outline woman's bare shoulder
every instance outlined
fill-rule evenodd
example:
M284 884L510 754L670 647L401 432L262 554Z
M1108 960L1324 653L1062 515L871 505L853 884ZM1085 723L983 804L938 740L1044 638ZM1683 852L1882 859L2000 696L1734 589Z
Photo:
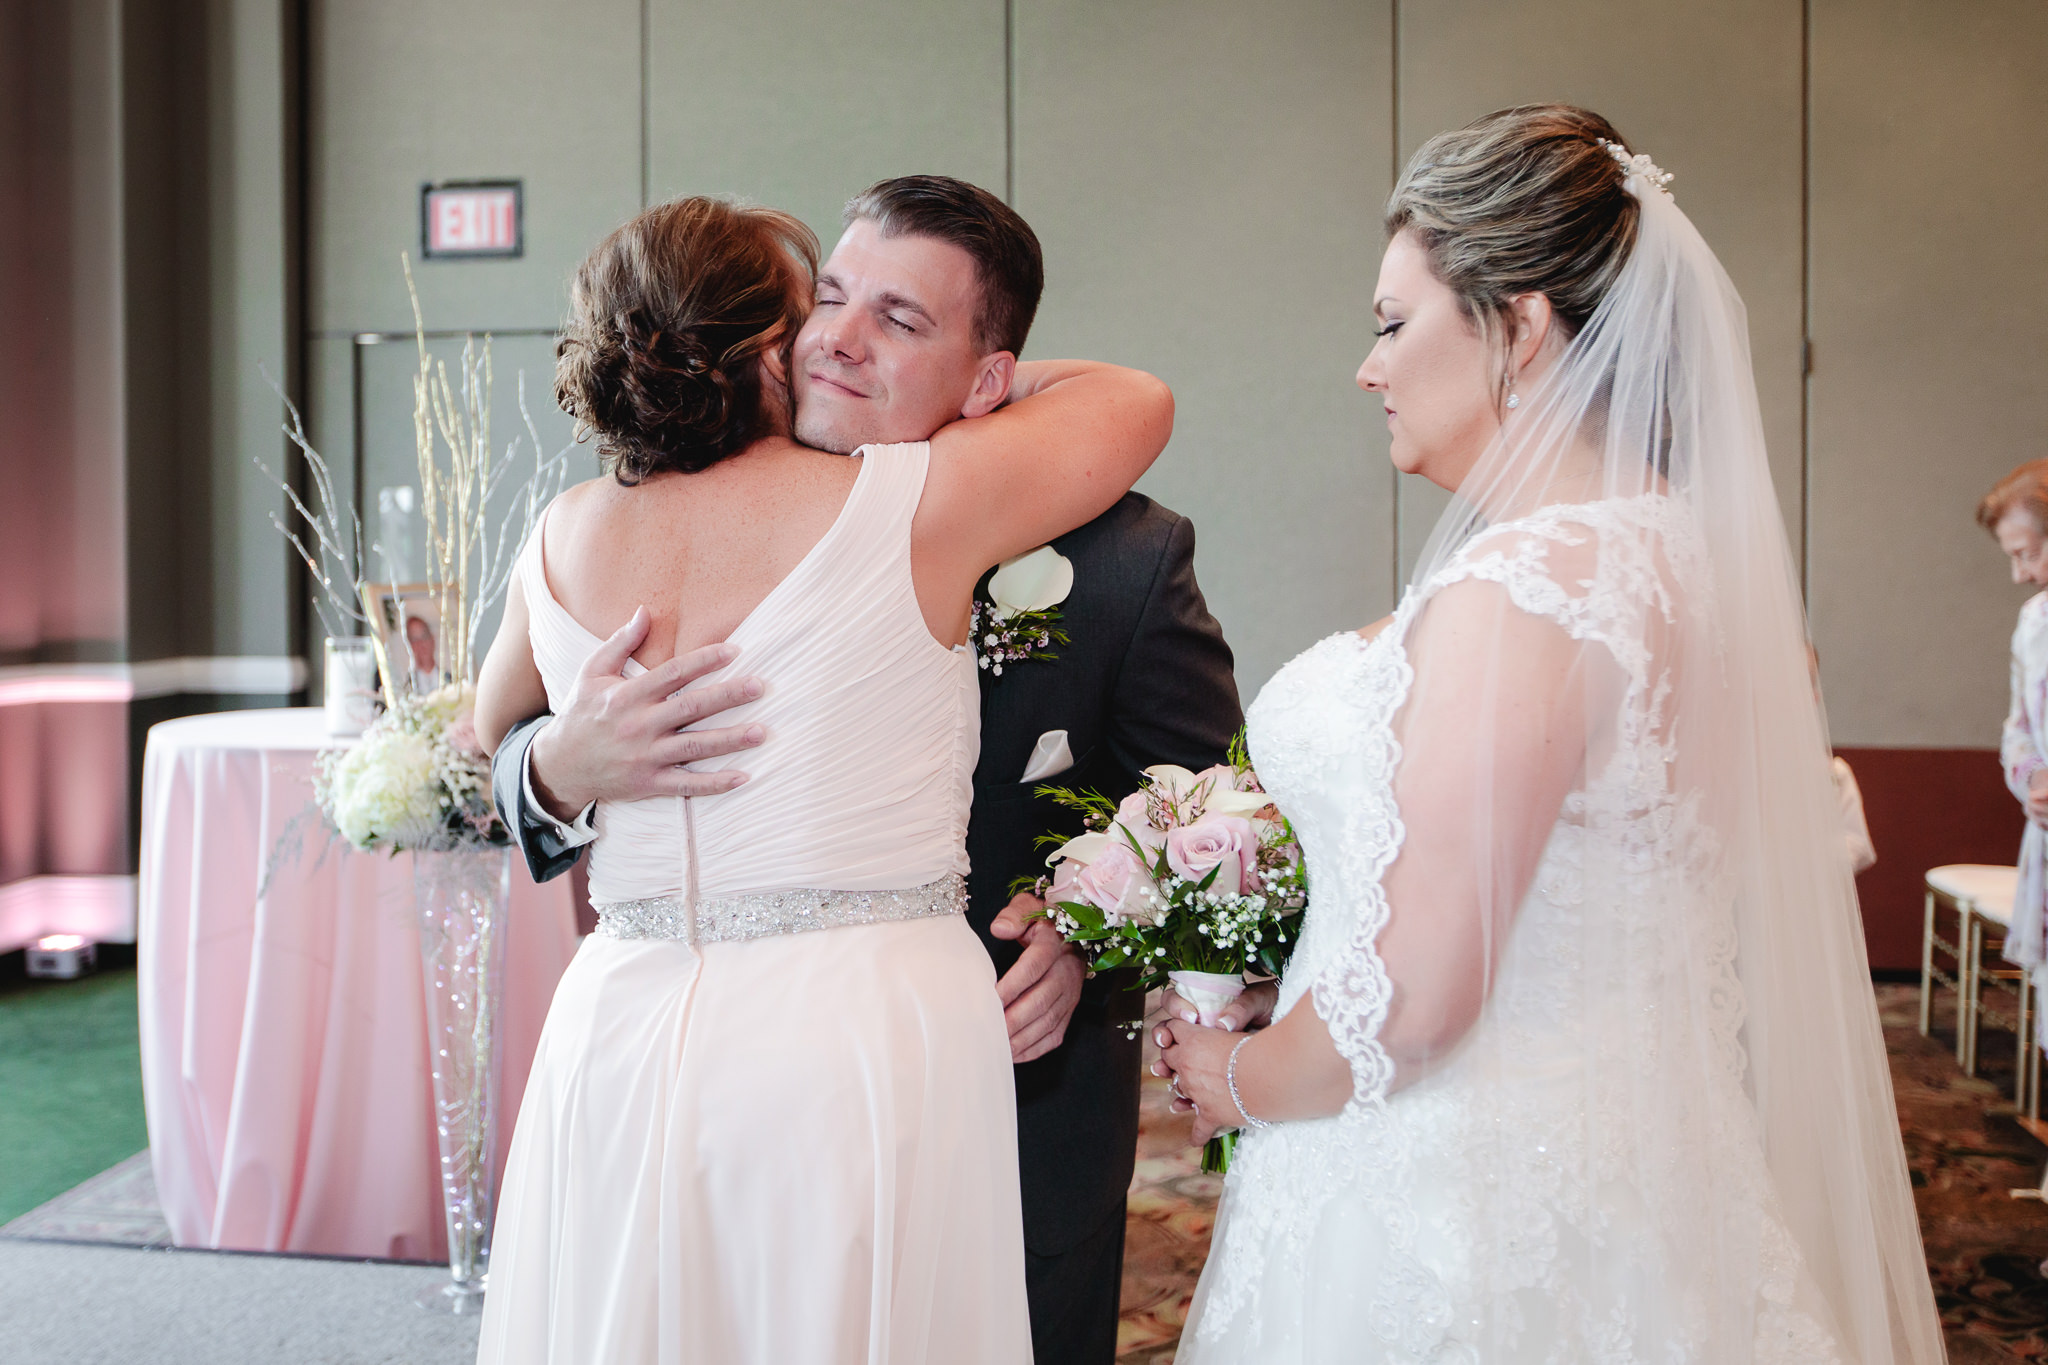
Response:
M559 494L548 514L547 533L551 553L554 545L602 539L619 533L636 518L642 517L679 491L673 486L682 476L658 473L636 484L625 485L606 474L572 485Z
M574 535L590 516L596 503L604 497L604 485L614 482L608 478L602 476L568 486L554 498L545 512L548 540L553 541Z
M623 530L625 508L619 494L633 492L608 476L600 476L571 486L558 495L548 508L542 530L542 560L552 576L588 568L587 560L592 551L616 540Z

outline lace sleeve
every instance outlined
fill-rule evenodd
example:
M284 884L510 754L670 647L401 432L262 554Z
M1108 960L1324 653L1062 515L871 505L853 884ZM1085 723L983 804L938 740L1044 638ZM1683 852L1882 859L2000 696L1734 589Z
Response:
M1480 580L1499 584L1520 611L1552 621L1574 640L1601 643L1638 687L1648 681L1659 624L1673 621L1677 608L1673 581L1704 582L1704 563L1670 499L1650 496L1625 502L1559 507L1503 526L1481 536L1430 581L1432 594L1461 581Z
M1398 621L1383 639L1365 649L1362 673L1348 676L1341 670L1292 700L1297 709L1336 705L1351 713L1345 732L1331 744L1302 743L1288 758L1293 764L1312 765L1341 789L1335 825L1326 830L1320 821L1298 823L1297 830L1309 841L1313 908L1282 983L1276 1016L1287 1014L1312 987L1315 1009L1353 1068L1356 1095L1384 1094L1394 1078L1392 1066L1378 1040L1392 989L1374 944L1388 917L1383 877L1402 845L1403 831L1392 787L1401 752L1390 723L1406 700L1414 675L1395 636L1401 627ZM1269 732L1274 707L1266 701Z

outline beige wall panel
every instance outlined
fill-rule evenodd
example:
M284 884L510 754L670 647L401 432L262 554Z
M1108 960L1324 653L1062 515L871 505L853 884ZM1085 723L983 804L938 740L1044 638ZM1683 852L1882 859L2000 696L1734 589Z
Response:
M294 161L287 143L286 66L290 29L282 0L205 0L211 53L207 75L211 138L207 246L210 288L211 413L211 618L208 642L194 653L279 656L291 649L290 554L270 520L285 510L283 494L253 463L254 456L277 469L288 448L280 433L281 405L272 384L286 382L291 361L289 223Z
M2043 417L2048 359L2048 173L2040 150L2048 137L2048 7L2032 0L1936 5L1920 0L1814 0L1813 155L1812 601L1835 742L1860 746L1995 746L2007 698L2006 654L2015 611L2027 592L2009 585L2004 562L1971 518L1975 502L2012 465L2048 454Z
M1776 0L1725 0L1711 6L1663 0L1429 0L1400 5L1400 142L1403 161L1428 137L1499 108L1539 101L1568 101L1597 110L1676 177L1671 189L1720 258L1747 305L1759 393L1775 483L1796 555L1801 534L1802 370L1802 63L1800 6ZM1401 524L1403 570L1411 569L1445 499L1417 478L1403 480Z
M1389 186L1390 26L1387 4L1344 0L1271 6L1184 0L1019 0L1016 15L1016 202L1046 246L1048 289L1030 347L1039 356L1078 354L1146 367L1172 383L1178 403L1174 441L1141 488L1196 522L1200 581L1234 648L1246 700L1277 666L1322 635L1378 618L1392 606L1391 483L1378 407L1352 385L1369 340L1370 291L1379 252L1378 207Z
M363 347L361 360L364 436L364 484L371 513L380 487L419 484L413 417L418 351L411 341ZM490 339L494 381L490 413L492 448L501 457L509 442L519 441L521 478L531 462L534 447L520 413L519 380L524 374L527 409L549 455L570 445L574 423L553 402L554 344L553 336L499 336ZM433 339L428 344L430 359L447 367L451 384L458 383L463 342L458 339ZM592 446L587 443L572 452L572 481L594 477L597 469ZM317 373L321 383L349 382L345 357L321 365ZM345 466L349 447L343 446L322 453ZM352 342L322 342L321 346L346 351ZM341 434L351 431L345 419L332 424ZM346 404L346 393L333 396ZM475 339L480 353L484 338Z
M640 190L640 0L316 0L310 6L308 325L314 331L398 330L412 327L397 256L411 251L429 327L509 328L556 326L566 309L568 278L589 248L638 209ZM524 180L524 257L499 261L420 261L419 193L424 182L504 177Z
M807 0L648 0L648 155L650 200L685 194L732 194L796 212L818 232L827 252L835 241L845 199L883 177L922 172L955 175L1002 193L1005 174L1004 0L877 0L854 7L822 7Z

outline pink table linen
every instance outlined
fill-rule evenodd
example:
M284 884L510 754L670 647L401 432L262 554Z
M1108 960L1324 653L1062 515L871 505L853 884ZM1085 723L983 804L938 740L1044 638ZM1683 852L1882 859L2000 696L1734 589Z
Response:
M139 1012L144 1093L156 1183L174 1242L182 1246L437 1260L445 1258L411 855L362 854L328 837L313 803L310 778L315 752L331 745L319 709L229 712L170 721L150 730L144 766L139 903ZM578 944L569 878L536 886L515 852L507 928L499 1132L500 1167L553 990Z

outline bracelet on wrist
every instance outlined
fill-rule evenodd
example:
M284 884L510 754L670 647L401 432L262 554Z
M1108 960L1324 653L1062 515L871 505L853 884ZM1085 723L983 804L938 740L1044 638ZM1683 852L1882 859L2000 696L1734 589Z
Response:
M1243 1121L1242 1126L1253 1129L1262 1129L1270 1126L1269 1122L1252 1116L1246 1108L1240 1096L1236 1076L1238 1057L1244 1046L1251 1041L1253 1035L1247 1034L1232 1049L1226 1067L1226 1083L1229 1094Z

